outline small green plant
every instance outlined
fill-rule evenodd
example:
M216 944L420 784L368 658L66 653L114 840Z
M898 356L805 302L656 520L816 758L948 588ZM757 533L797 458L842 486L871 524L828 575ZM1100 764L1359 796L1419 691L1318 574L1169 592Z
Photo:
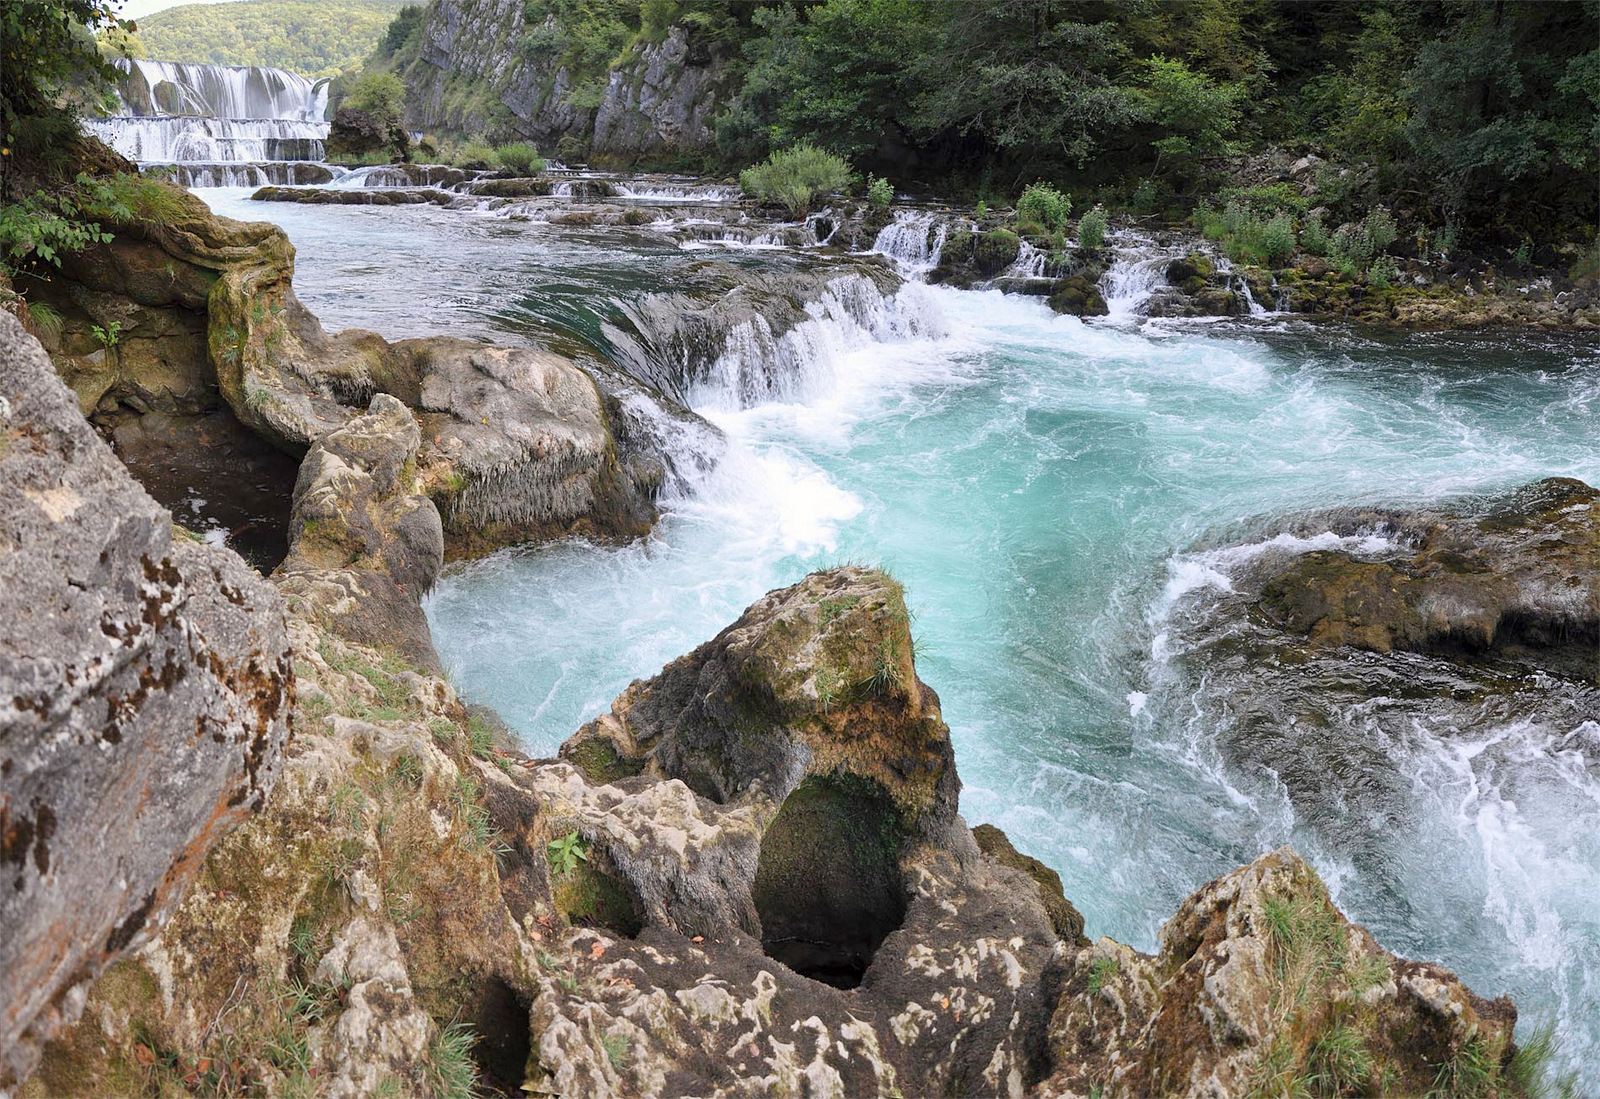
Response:
M1051 234L1063 230L1072 208L1071 198L1047 183L1039 182L1026 186L1015 207L1019 224L1032 224L1040 226Z
M1108 217L1105 208L1098 204L1080 219L1078 230L1079 246L1087 250L1095 250L1102 246L1106 236Z
M1366 277L1369 285L1381 289L1386 289L1393 285L1399 273L1398 266L1392 258L1385 255L1379 255L1368 268Z
M469 1099L477 1094L478 1069L471 1055L478 1039L471 1026L457 1021L441 1028L431 1045L422 1068L423 1082L427 1093L434 1099Z
M1308 253L1319 256L1326 255L1330 242L1330 238L1319 214L1312 214L1303 222L1300 233L1300 246Z
M271 390L252 376L245 380L245 403L251 410L262 411L271 403Z
M894 201L894 189L890 182L885 178L870 175L867 190L868 201L873 207L881 209L886 208Z
M1153 180L1143 179L1135 188L1130 199L1130 207L1135 213L1144 214L1152 214L1157 212L1160 199L1157 187Z
M108 351L116 347L120 341L121 323L113 320L108 326L90 325L90 331L92 336Z
M621 1034L608 1034L602 1037L602 1045L605 1051L609 1062L614 1070L621 1071L626 1065L629 1059L630 1043L627 1037Z
M824 663L817 671L815 677L815 686L819 702L824 712L829 712L845 697L846 687L843 675L830 663Z
M526 176L545 169L546 163L534 146L524 142L517 142L498 146L494 151L494 158L500 166L520 176Z
M423 782L424 772L422 761L417 755L410 753L403 753L396 760L394 766L394 774L397 781L414 789L419 788Z
M739 175L742 191L761 201L781 205L794 217L802 217L809 213L815 201L826 194L848 188L853 175L848 164L842 158L807 143L800 143L771 155L766 162L746 169Z
M1327 1029L1317 1040L1310 1053L1311 1081L1321 1092L1339 1095L1360 1094L1373 1073L1374 1062L1358 1031L1341 1019Z
M1560 1051L1560 1043L1554 1020L1548 1020L1535 1027L1525 1040L1519 1042L1503 1077L1512 1094L1530 1099L1576 1099L1580 1094L1576 1077L1570 1073L1557 1074L1554 1064Z
M1430 1099L1479 1099L1489 1094L1496 1080L1498 1067L1491 1059L1481 1038L1472 1038L1461 1044L1451 1057L1438 1066Z
M558 877L564 877L572 872L580 861L587 862L589 858L589 844L574 830L566 835L547 842L547 857L552 870Z
M980 221L988 216L989 208L986 200L980 199L977 204L974 210L974 219Z
M494 732L482 715L475 712L469 715L467 728L470 750L473 756L482 759L488 759L493 755L494 741Z
M64 327L64 320L61 313L45 302L29 302L27 306L28 319L34 328L49 338L54 339L59 337Z
M1119 969L1118 961L1111 957L1097 957L1091 964L1087 982L1088 990L1091 995L1098 994L1117 973Z
M1513 263L1521 268L1528 268L1532 261L1532 253L1533 249L1531 239L1524 237L1513 254Z

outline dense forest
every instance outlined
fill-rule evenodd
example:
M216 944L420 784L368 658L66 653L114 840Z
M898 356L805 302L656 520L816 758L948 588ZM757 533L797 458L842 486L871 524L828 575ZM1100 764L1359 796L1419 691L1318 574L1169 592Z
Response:
M716 0L527 0L520 52L549 70L565 70L566 102L578 110L596 106L608 74L643 44L681 26L699 54L727 59L736 92L717 118L711 168L734 170L801 141L846 157L860 170L994 198L1013 196L1025 181L1048 178L1117 208L1151 212L1181 209L1251 177L1251 158L1270 148L1318 157L1318 193L1338 211L1385 203L1418 224L1550 239L1592 234L1600 185L1600 0L1191 0L995 0L983 3L926 3L919 0L809 0L751 3ZM396 22L374 65L391 69L415 49L419 23L414 14ZM492 142L516 137L514 121L501 112L505 132L485 134Z
M314 78L330 77L361 61L373 50L404 0L251 0L215 5L192 4L170 9L139 20L133 50L152 59L280 67Z

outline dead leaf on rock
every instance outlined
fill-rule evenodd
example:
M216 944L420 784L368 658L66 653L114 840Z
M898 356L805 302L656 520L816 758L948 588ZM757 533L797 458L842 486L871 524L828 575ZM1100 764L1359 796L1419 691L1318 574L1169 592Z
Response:
M134 1055L135 1059L139 1064L147 1067L154 1064L155 1058L154 1052L149 1046L142 1044L136 1044L134 1051Z
M602 942L596 941L591 947L589 955L591 959L598 959L603 956L606 950L606 946Z

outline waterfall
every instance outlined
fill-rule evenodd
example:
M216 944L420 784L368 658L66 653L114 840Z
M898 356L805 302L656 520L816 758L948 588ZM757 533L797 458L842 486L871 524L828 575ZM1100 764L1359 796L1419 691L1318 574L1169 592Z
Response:
M855 274L834 279L821 297L805 306L810 317L781 334L775 334L765 317L757 316L732 328L720 353L691 380L688 396L691 407L733 410L769 403L805 401L828 395L835 386L838 360L846 353L876 342L896 342L945 334L943 319L922 285L906 284L898 293L886 297L873 281Z
M1168 264L1179 252L1161 248L1146 236L1124 230L1112 233L1111 241L1116 258L1101 280L1101 290L1108 307L1110 319L1128 320L1138 316L1153 292L1165 282L1165 271Z
M235 185L296 180L300 177L270 164L318 162L325 157L327 83L316 84L297 74L278 69L120 59L117 64L127 76L121 90L119 115L86 121L88 129L121 154L143 166L171 166L175 177L191 186Z
M1048 254L1038 249L1027 240L1021 240L1017 257L1002 275L1006 277L1019 278L1044 278L1047 263L1049 258Z
M938 265L948 230L948 222L936 215L925 211L903 210L897 212L893 221L880 230L870 251L890 257L906 273L921 274L931 270Z
M739 197L740 191L737 187L722 185L697 185L657 184L640 182L617 181L613 184L618 198L647 202L669 202L675 204L719 204L731 202Z
M327 85L281 69L247 66L230 66L123 59L115 63L127 76L121 96L125 115L140 117L195 115L220 119L266 119L323 122L327 105Z

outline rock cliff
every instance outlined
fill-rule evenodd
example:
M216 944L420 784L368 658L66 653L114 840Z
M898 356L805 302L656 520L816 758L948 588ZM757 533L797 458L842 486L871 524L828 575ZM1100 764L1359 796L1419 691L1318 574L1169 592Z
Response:
M529 31L522 0L436 0L427 10L418 57L406 71L408 125L416 129L472 134L489 130L516 131L548 150L572 147L592 161L630 163L673 160L703 154L713 146L712 121L731 95L729 58L696 42L685 25L672 26L660 41L636 43L596 89L578 89L576 76L552 56L528 53L522 46Z
M294 696L281 599L231 552L195 542L137 485L97 437L39 346L9 314L0 313L0 852L0 925L0 1087L33 1068L45 1040L81 1010L90 982L107 966L149 940L177 907L213 844L265 802L279 772Z

